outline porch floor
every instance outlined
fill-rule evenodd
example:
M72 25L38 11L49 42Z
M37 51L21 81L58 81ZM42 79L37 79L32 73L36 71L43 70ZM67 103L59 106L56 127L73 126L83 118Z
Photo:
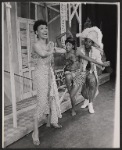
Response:
M48 128L44 125L39 128L39 133L40 142L41 142L39 146L34 146L32 141L31 134L29 134L23 138L16 142L8 146L7 148L113 148L113 140L114 134L113 136L114 126L114 107L115 97L114 99L115 91L115 83L112 81L106 83L99 88L100 93L99 95L94 102L95 114L89 114L88 112L88 108L84 109L80 109L81 103L76 106L77 115L74 117L72 117L69 110L67 112L63 113L63 118L59 120L63 127L60 129ZM23 124L23 128L25 128L25 123L24 119L20 122ZM31 114L27 117L31 119L32 121L32 117ZM28 128L30 124L30 121L28 121ZM27 132L27 128L26 131L24 132Z
M64 145L66 143L63 144L63 139L62 138L66 139L63 137L62 136L65 136L63 132L66 132L66 136L68 138L68 134L70 139L72 137L72 135L71 136L69 134L75 134L75 130L77 132L79 130L80 133L82 130L85 130L83 128L81 128L81 125L85 126L89 124L90 125L89 122L91 122L91 125L93 128L92 130L95 129L94 125L98 128L99 127L99 130L104 130L105 126L108 126L108 123L111 130L111 132L107 132L107 133L111 133L111 135L109 139L111 144L105 145L105 146L109 146L112 147L112 140L113 140L113 121L114 121L114 111L113 110L115 109L113 107L114 106L114 94L115 94L114 83L113 82L109 82L101 86L100 86L100 93L99 96L96 99L94 106L95 106L95 109L97 112L95 115L91 115L86 111L87 109L82 110L79 108L81 104L80 104L76 106L77 112L78 113L76 117L74 117L73 118L69 115L69 111L67 111L69 109L71 108L71 103L70 102L69 96L67 94L63 103L61 104L62 113L65 112L66 110L67 112L63 114L63 118L59 120L61 121L61 124L64 126L62 129L57 131L57 130L54 129L45 129L46 127L43 126L40 128L41 137L40 137L42 142L41 147L49 148L54 147L60 147L63 146L63 147L69 147L74 145L71 145L72 142L70 143L70 145ZM33 130L33 111L34 111L34 107L32 109L23 112L23 113L18 114L18 120L17 120L18 126L17 129L16 128L13 128L13 120L12 120L12 117L4 120L4 131L6 132L4 133L4 147L8 146L8 147L13 148L13 147L20 148L21 145L23 148L27 148L26 142L25 145L22 144L20 144L20 146L19 147L17 146L15 141L19 140L17 143L21 143L21 141L25 141L24 138L20 140L19 139L25 136L25 139L27 139L30 138L30 140L31 140L31 138L29 133ZM48 132L49 132L49 139L51 138L51 133L54 132L56 135L55 136L58 136L58 131L60 136L61 135L61 137L59 136L60 138L59 141L62 141L61 144L57 145L54 144L52 140L52 144L47 140L49 143L46 144L45 142L47 141L43 141L46 138L46 135L48 136ZM80 103L83 101L83 97L82 96L79 96L77 97L77 104ZM31 148L35 146L33 146L32 141L30 141L31 144L28 143L28 149L30 146L31 145ZM43 125L45 120L43 120L40 123L39 126ZM78 147L79 145L80 147L85 147L82 144L81 146L79 144L73 147ZM91 132L91 136L93 136L93 131L88 131ZM77 127L70 127L70 124ZM65 128L65 125L68 126L69 129ZM103 111L101 110L105 109L103 114ZM100 124L100 127L98 126L98 123ZM34 104L33 99L32 99L32 102ZM69 131L69 130L72 130L73 132ZM80 135L78 134L79 137L80 139ZM88 126L88 130L90 130ZM97 130L97 134L99 133ZM13 142L15 142L14 144L12 144ZM102 85L103 81L101 82ZM103 121L99 120L102 119ZM61 96L61 93L60 93L60 96ZM106 124L106 121L107 121L107 124ZM61 132L63 135L61 135ZM25 135L28 135L28 136L25 136ZM93 118L93 120L91 120ZM68 133L68 131L70 132ZM83 135L81 134L81 136ZM55 140L57 139L55 138ZM59 144L60 142L58 142ZM11 143L12 145L10 145ZM9 144L10 146L8 146ZM105 82L105 79L104 82ZM104 147L104 144L103 144ZM46 134L45 133L46 132Z

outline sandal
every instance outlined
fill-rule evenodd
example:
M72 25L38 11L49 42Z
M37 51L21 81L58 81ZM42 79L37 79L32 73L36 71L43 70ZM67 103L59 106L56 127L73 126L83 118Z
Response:
M53 127L57 129L60 128L62 128L62 125L58 124L52 124Z
M36 145L40 145L40 142L38 138L34 138L34 131L32 134L33 144Z

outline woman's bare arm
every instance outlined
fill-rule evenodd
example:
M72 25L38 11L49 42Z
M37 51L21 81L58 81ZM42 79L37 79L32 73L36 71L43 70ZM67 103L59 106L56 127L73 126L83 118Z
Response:
M64 48L55 47L54 49L55 53L63 54L67 52L66 51Z
M65 35L66 35L66 32L63 33L56 37L57 46L61 48L65 48L64 47L61 42L61 38Z
M36 44L33 45L33 50L39 55L42 57L44 57L44 58L49 56L54 52L52 50L48 51L43 49L44 48L40 48L40 46Z
M72 37L73 39L73 36L71 32L70 31L69 29L68 31L63 33L56 37L56 40L58 47L63 48L64 48L64 47L61 42L61 38L65 35L68 35L68 37Z
M95 60L89 57L84 55L80 50L77 50L76 55L81 57L82 58L86 60L94 63L105 67L110 65L110 64L106 62L102 63L98 62Z

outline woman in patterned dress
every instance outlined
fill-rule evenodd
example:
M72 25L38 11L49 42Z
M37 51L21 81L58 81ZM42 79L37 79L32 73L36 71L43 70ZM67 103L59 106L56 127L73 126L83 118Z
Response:
M32 134L33 143L36 145L39 145L40 143L39 138L38 125L39 119L43 119L46 115L47 117L47 127L50 127L50 123L53 127L57 128L61 128L61 125L58 124L58 118L60 118L62 117L60 107L58 91L54 74L51 64L52 58L53 58L54 48L54 43L52 42L47 43L48 37L48 29L47 24L46 22L42 20L37 20L39 21L36 21L33 28L34 28L34 31L36 35L37 33L38 41L33 45L33 49L34 53L37 53L39 57L38 58L37 64L35 69L34 82L37 88L37 103L34 115L34 130Z

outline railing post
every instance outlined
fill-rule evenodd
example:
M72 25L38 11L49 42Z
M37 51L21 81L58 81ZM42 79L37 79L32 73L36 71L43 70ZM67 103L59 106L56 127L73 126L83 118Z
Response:
M4 91L2 88L2 148L4 148L4 140L5 142L4 138L5 140L4 134L5 136L4 125L4 107L5 109L4 102ZM2 45L4 45L4 7L4 3L2 3ZM2 69L3 73L2 71L2 78L3 76L2 81L2 85L4 85L4 72ZM4 57L4 53L2 53L2 54L2 58L5 58ZM2 48L2 52L4 51L4 46ZM4 68L4 64L3 62L2 67ZM2 63L3 61L4 62L3 59L2 59Z
M9 54L9 58L10 72L10 80L11 86L12 102L13 118L13 127L15 127L16 129L17 125L17 117L16 106L16 102L15 87L14 72L14 70L12 60L12 54L13 48L12 37L11 22L10 8L11 8L10 2L5 2L6 8L6 13L7 27L8 43Z
M80 20L79 27L79 33L83 32L82 31L82 4L83 3L79 4L79 22ZM78 39L80 40L79 43L80 43L79 48L81 45L81 37Z

